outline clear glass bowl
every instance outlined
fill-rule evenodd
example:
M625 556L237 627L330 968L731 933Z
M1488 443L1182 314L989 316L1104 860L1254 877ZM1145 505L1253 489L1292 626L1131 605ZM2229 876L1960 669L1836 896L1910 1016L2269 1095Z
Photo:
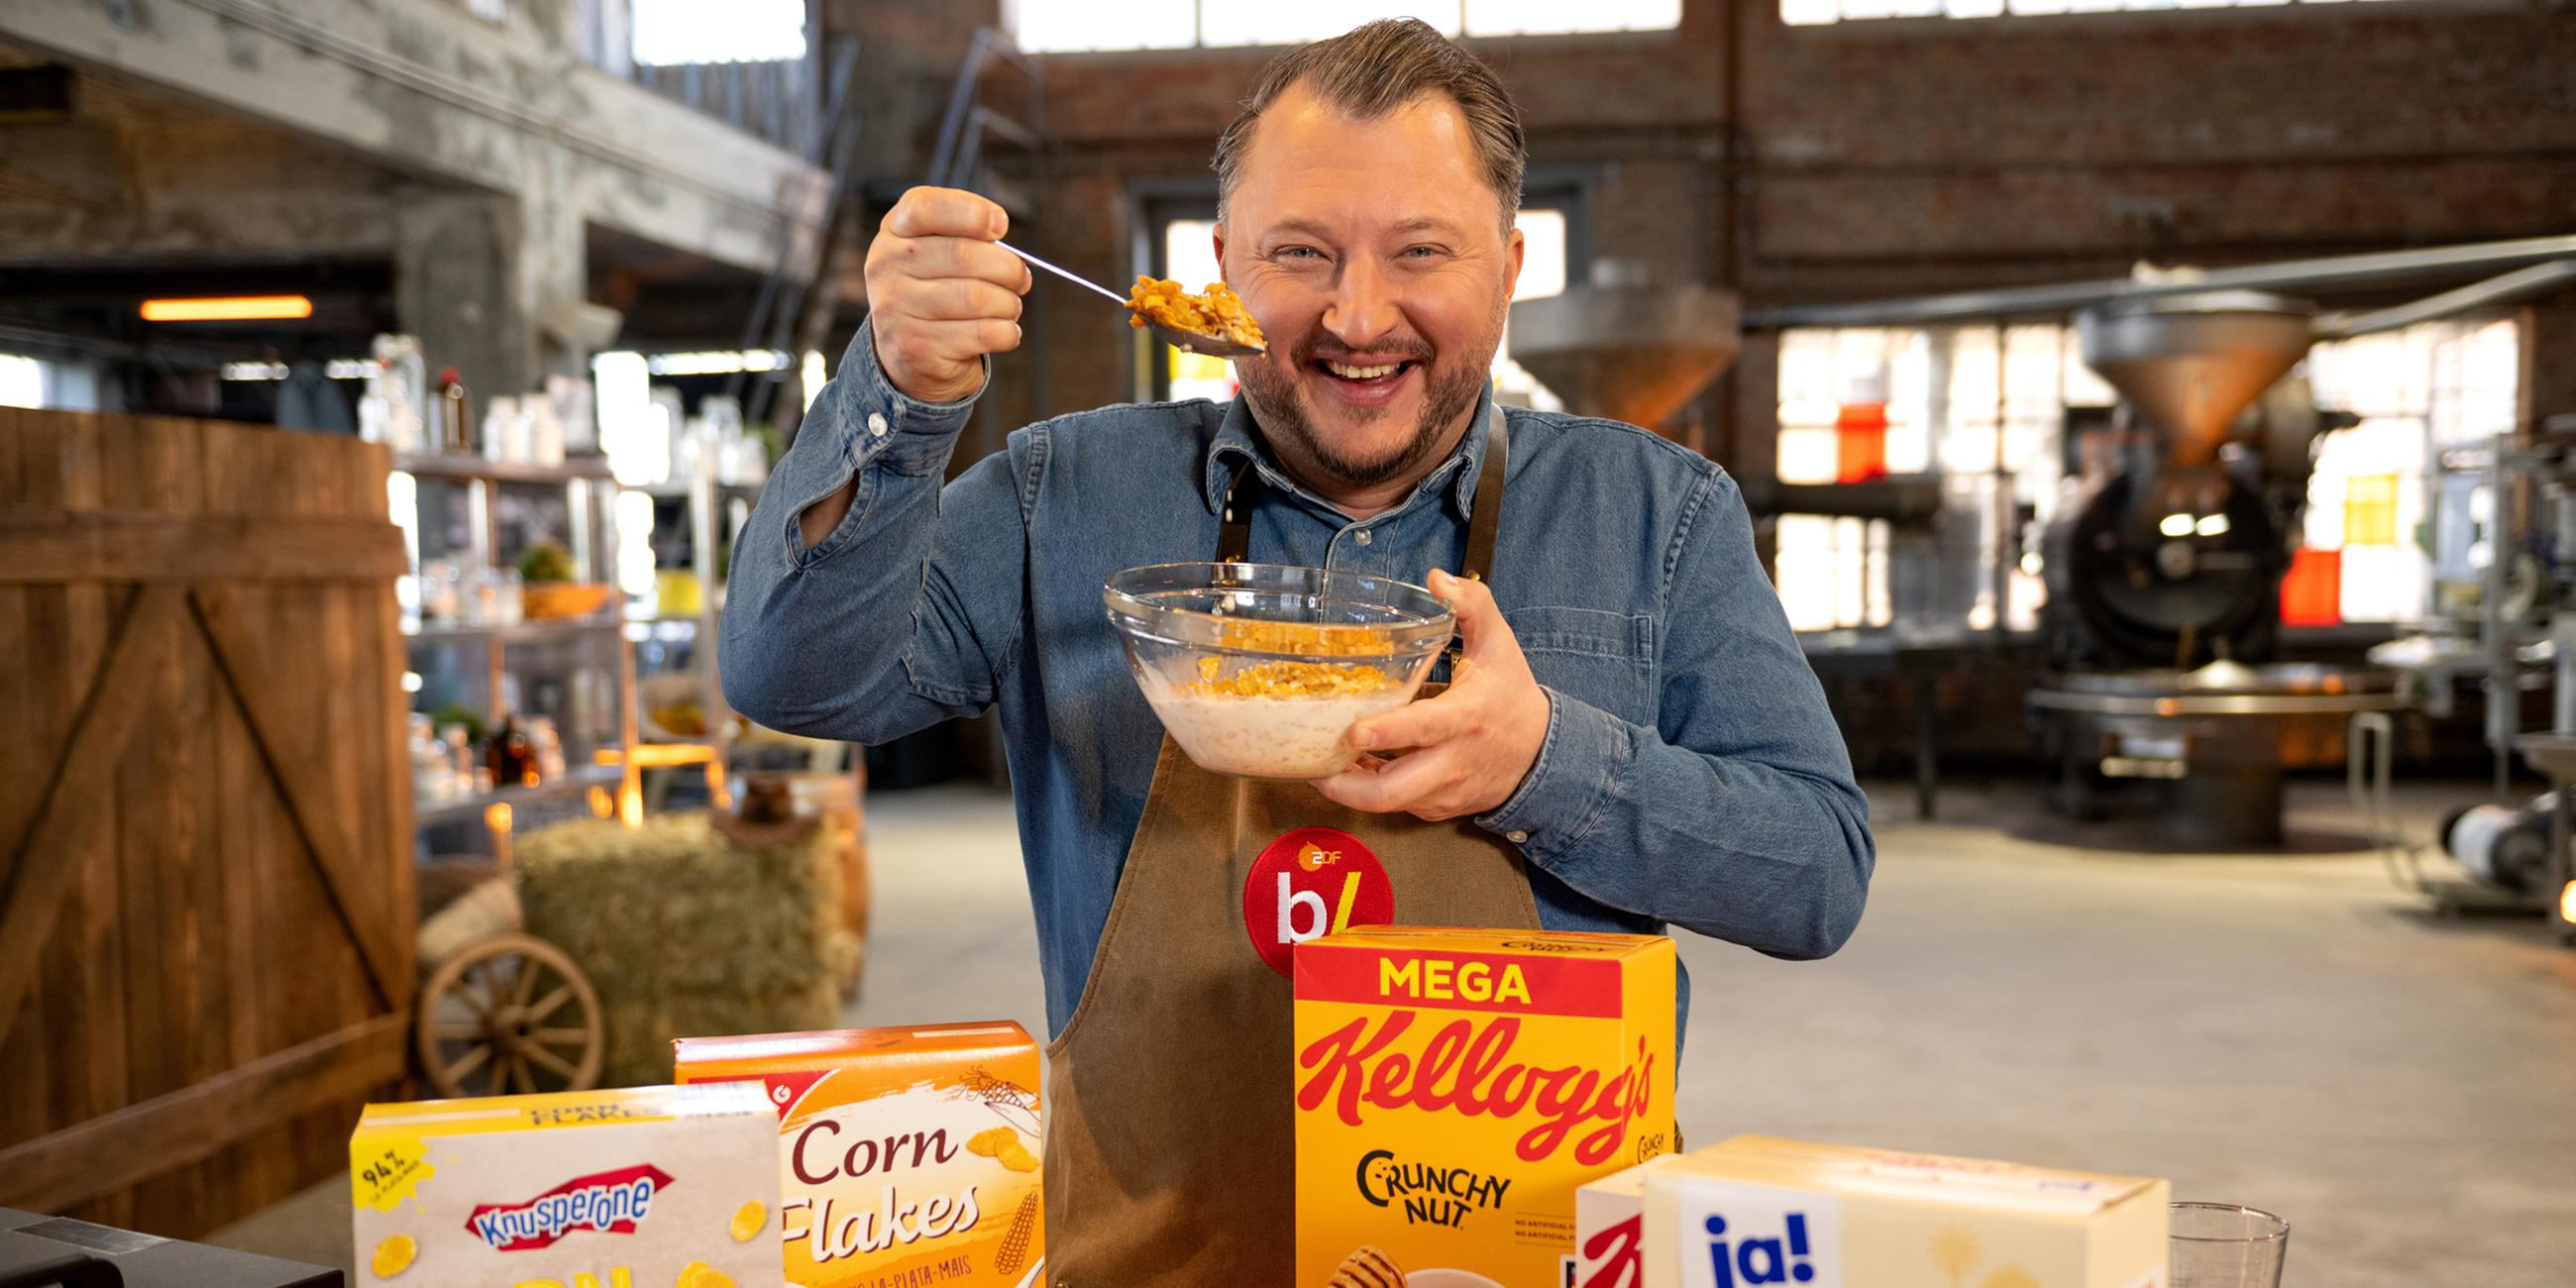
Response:
M1131 568L1104 584L1103 601L1147 701L1185 754L1210 772L1258 778L1313 779L1337 773L1357 758L1345 735L1352 723L1410 702L1455 628L1454 614L1426 588L1386 578L1297 566L1238 563L1178 563Z

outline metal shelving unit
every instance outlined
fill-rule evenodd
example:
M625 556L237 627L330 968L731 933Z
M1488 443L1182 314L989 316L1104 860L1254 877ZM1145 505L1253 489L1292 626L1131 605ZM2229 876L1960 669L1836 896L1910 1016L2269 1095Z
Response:
M700 612L693 614L656 614L634 620L656 627L681 626L693 632L690 666L697 673L699 702L709 734L703 737L658 739L648 745L668 749L655 755L669 763L697 763L701 756L711 762L711 783L721 784L732 712L723 699L716 649L724 586L718 567L718 549L724 534L736 529L766 482L723 482L717 478L712 453L702 453L690 476L626 490L642 492L659 500L683 500L690 537L689 571L698 583Z
M509 678L526 664L513 653L565 644L578 646L569 668L561 731L568 770L556 779L533 787L505 786L450 799L416 802L415 823L424 828L482 817L493 828L495 851L504 855L512 811L493 808L549 802L619 782L619 767L597 763L602 756L620 756L634 741L633 662L623 620L612 611L575 618L530 619L506 625L412 624L405 629L416 660L431 650L479 650L484 705L495 724L504 716ZM415 573L423 566L424 493L433 485L463 488L466 511L464 542L451 556L471 568L500 569L504 489L560 490L568 522L561 534L576 568L587 582L613 582L612 504L616 493L605 456L572 457L558 465L497 461L471 455L406 453L395 456L394 471L412 479L414 514L398 515Z
M594 787L611 787L618 783L622 772L617 765L575 765L559 778L532 786L513 786L432 802L415 804L415 825L426 826L469 820L486 814L496 805L516 806L582 793Z

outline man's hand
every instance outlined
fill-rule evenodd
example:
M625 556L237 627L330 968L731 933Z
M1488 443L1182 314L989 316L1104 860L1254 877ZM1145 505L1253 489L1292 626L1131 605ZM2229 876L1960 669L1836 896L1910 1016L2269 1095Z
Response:
M1370 812L1407 812L1433 822L1490 812L1513 796L1538 758L1550 720L1550 697L1537 683L1488 586L1434 570L1428 587L1454 607L1465 650L1445 693L1354 724L1349 736L1361 751L1413 748L1393 759L1365 758L1358 766L1315 784L1323 796L1347 806Z
M949 402L975 393L982 385L981 358L1019 346L1022 299L1033 279L1023 261L998 245L1009 224L1003 208L980 196L962 190L917 187L906 192L882 222L868 252L864 273L877 361L890 382L900 393L922 402Z

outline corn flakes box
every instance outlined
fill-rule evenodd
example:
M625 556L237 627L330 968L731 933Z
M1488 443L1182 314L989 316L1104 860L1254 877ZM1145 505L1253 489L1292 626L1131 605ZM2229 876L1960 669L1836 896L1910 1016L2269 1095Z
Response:
M770 1107L754 1088L650 1087L366 1106L350 1141L357 1284L404 1288L776 1288L782 1281L769 1232L780 1201Z
M1672 1148L1676 954L1668 937L1374 927L1306 941L1293 949L1297 1288L1557 1288L1574 1271L1577 1190Z
M1725 1288L1772 1284L1817 1288L2165 1288L2167 1272L2169 1185L2161 1180L2057 1170L1993 1161L1803 1142L1762 1136L1740 1136L1680 1157L1644 1175L1643 1243L1646 1288Z
M779 1173L783 1204L775 1237L788 1281L806 1288L888 1288L895 1285L1018 1285L1040 1281L1044 1254L1040 1049L1019 1024L998 1022L679 1040L675 1045L676 1079L685 1084L750 1084L774 1110L773 1165Z

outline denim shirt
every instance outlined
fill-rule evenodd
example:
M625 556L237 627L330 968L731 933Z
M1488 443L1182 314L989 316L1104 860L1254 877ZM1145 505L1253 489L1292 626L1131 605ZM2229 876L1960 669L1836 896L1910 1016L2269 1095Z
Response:
M727 701L762 725L818 737L875 743L998 705L1039 938L1049 1026L1060 1030L1080 997L1150 785L1163 730L1134 683L1099 596L1104 579L1129 566L1215 557L1223 491L1238 460L1249 458L1263 481L1249 515L1251 560L1361 571L1420 583L1430 568L1457 569L1487 434L1484 404L1459 448L1392 510L1355 521L1278 469L1240 401L1118 405L1036 423L943 488L944 468L972 403L923 404L891 386L864 327L770 480L735 547L719 655ZM1754 553L1748 517L1732 479L1707 459L1621 422L1509 408L1506 494L1491 587L1552 708L1541 753L1511 798L1474 822L1522 849L1541 921L1547 928L1659 934L1670 923L1786 958L1817 958L1838 949L1858 922L1875 857L1865 803L1823 696ZM796 516L855 477L856 501L834 532L807 548Z

